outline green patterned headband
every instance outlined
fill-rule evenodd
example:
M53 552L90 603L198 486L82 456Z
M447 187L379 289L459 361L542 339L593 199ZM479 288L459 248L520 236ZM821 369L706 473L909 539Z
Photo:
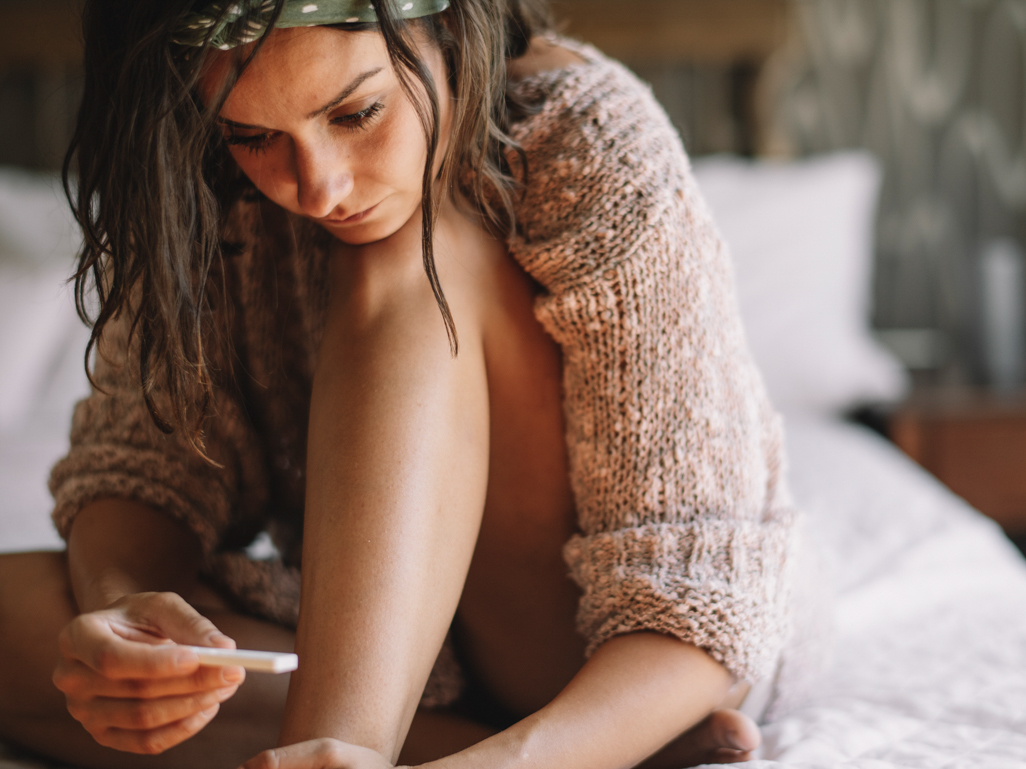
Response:
M223 51L258 40L267 28L273 15L277 0L226 0L232 4L225 12L226 2L222 0L203 5L201 9L190 13L176 32L172 41L179 45L195 47L202 46L209 39L211 45ZM275 28L303 27L350 23L371 23L379 21L370 0L286 0L276 23ZM397 15L403 18L417 18L441 12L449 7L449 0L388 0L395 3Z

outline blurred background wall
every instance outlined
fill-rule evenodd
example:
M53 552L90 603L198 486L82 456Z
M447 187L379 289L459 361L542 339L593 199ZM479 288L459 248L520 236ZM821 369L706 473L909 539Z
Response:
M883 162L886 172L878 222L874 323L913 366L945 368L948 377L979 380L987 377L986 347L980 342L987 329L986 304L1003 301L988 289L988 275L1001 255L1026 242L1026 3L1021 0L805 0L794 5L792 36L766 70L770 117L764 150L771 154L801 155L847 147L867 147Z
M723 152L776 157L798 157L844 148L869 148L886 168L879 218L873 319L880 336L911 367L943 381L984 382L995 375L987 369L983 340L987 318L987 254L996 250L1021 264L1021 249L1026 240L1026 0L554 0L565 29L621 59L652 85L694 156ZM0 0L0 163L42 169L58 167L71 130L81 86L75 0Z
M80 61L81 57L80 6L79 0L0 0L0 165L13 165L37 169L58 169L72 132L81 89Z
M751 34L732 48L711 44L706 54L676 60L658 45L639 51L612 38L605 42L650 83L680 130L692 155L727 151L790 159L847 148L869 148L884 166L885 176L878 221L873 320L880 337L913 369L941 382L1022 386L1022 360L1002 374L987 357L988 309L1010 300L987 291L987 269L998 282L1009 268L1022 305L1021 255L1026 238L1026 3L1021 0L791 0L783 10L764 3L745 9L724 0L723 16L733 4L740 18L724 23L751 26ZM588 2L573 3L573 22L589 16Z

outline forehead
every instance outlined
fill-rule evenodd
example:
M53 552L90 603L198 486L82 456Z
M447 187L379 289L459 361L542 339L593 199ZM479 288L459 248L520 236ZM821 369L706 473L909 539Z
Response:
M342 88L366 71L380 68L386 71L372 79L377 82L391 70L387 49L381 35L375 31L352 32L322 27L273 30L263 46L243 72L221 110L222 117L241 123L256 123L255 115L310 113L334 99ZM200 81L201 93L205 100L214 97L234 65L253 48L247 46L235 51L211 51L210 62Z

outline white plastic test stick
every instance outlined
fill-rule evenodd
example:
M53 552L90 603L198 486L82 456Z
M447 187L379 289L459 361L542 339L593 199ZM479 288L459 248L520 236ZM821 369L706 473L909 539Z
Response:
M210 666L239 666L252 671L274 673L283 673L298 669L298 656L293 653L285 653L250 650L236 650L206 647L183 646L197 653L201 665Z

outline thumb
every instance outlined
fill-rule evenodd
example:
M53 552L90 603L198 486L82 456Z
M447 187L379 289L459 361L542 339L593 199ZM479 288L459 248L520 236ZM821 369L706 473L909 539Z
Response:
M174 593L150 593L144 605L140 608L147 623L153 626L166 638L179 644L235 649L237 644L232 639L220 632L213 622L201 614L180 596Z

